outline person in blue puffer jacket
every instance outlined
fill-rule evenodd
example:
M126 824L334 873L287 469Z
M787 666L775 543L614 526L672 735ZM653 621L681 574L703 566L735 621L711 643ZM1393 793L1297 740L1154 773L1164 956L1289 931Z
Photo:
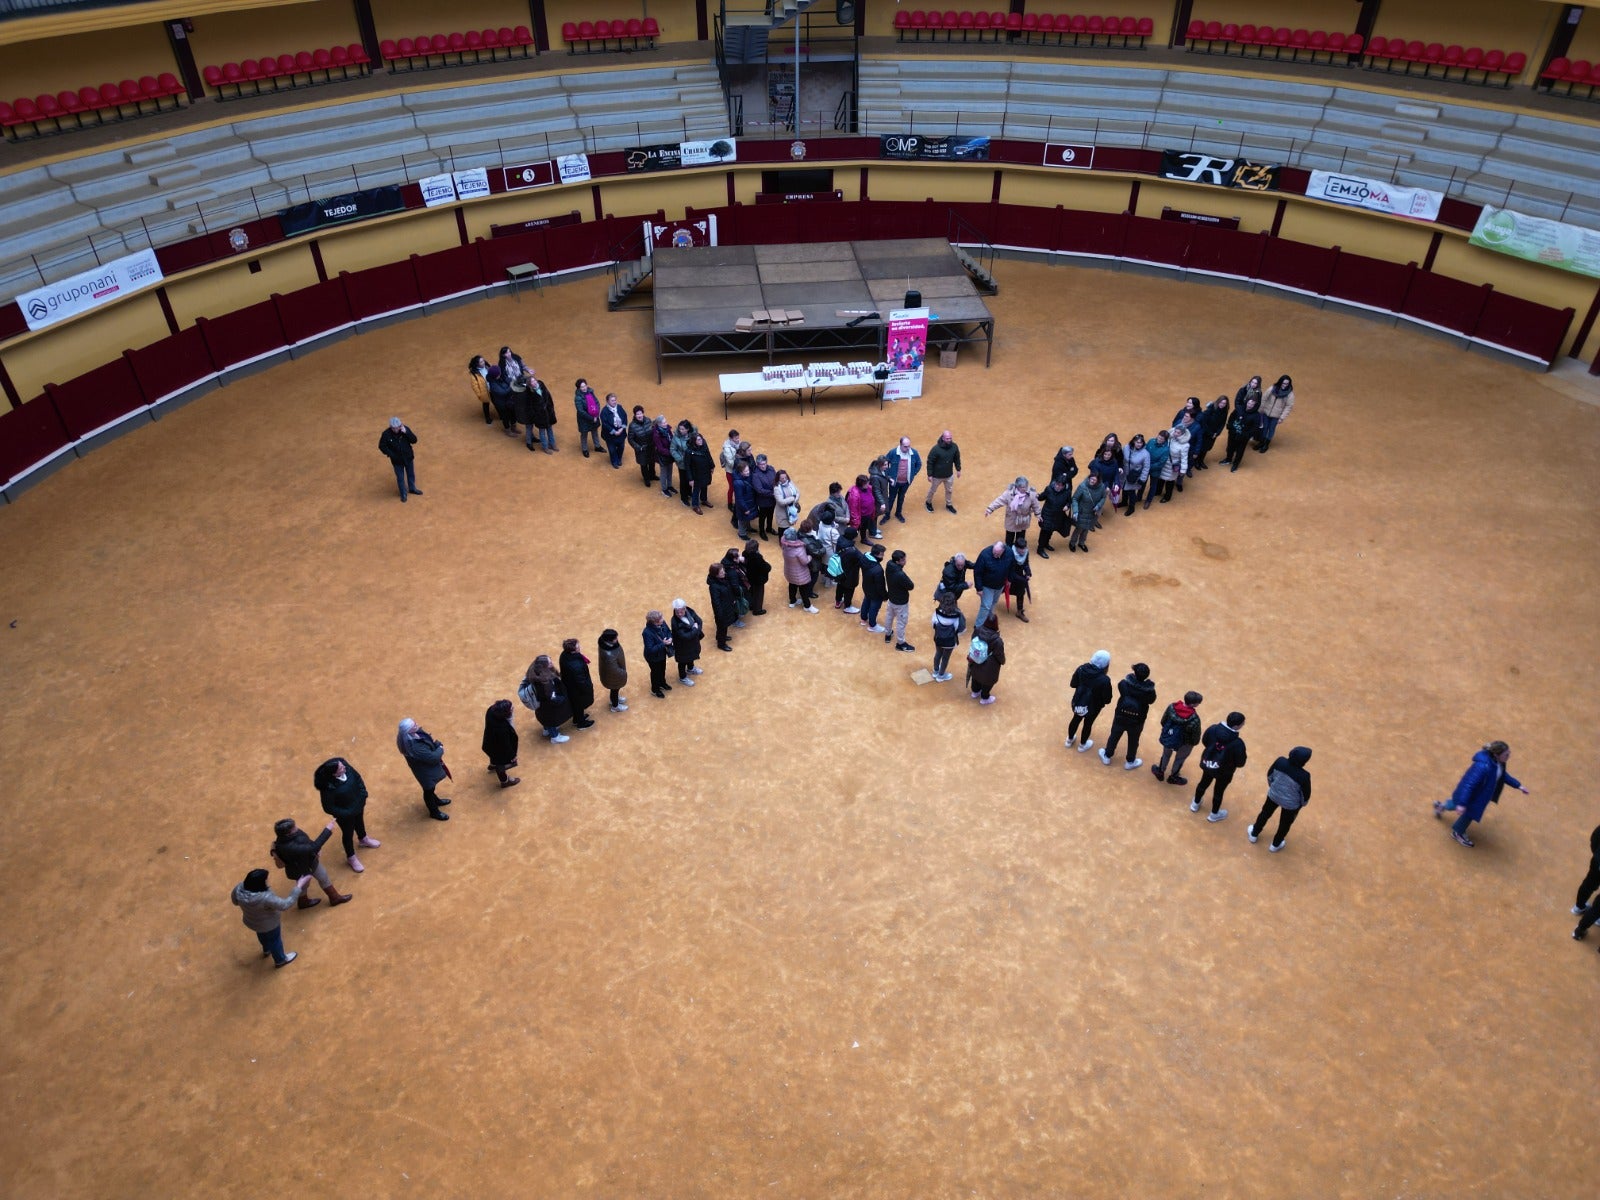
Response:
M1504 788L1507 784L1528 795L1528 789L1505 770L1511 750L1506 742L1497 740L1489 743L1475 753L1472 763L1458 784L1449 800L1434 803L1434 815L1439 818L1446 812L1460 811L1460 815L1451 828L1452 836L1460 844L1471 849L1475 844L1466 834L1470 824L1481 820L1490 803L1498 803Z

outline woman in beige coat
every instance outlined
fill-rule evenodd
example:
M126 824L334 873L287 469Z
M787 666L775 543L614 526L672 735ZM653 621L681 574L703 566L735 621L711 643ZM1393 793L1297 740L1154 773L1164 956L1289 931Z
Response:
M1264 453L1269 449L1278 424L1289 416L1295 399L1291 376L1284 374L1278 379L1273 386L1265 391L1260 402L1261 428L1256 445L1258 452Z
M985 508L985 516L990 515L998 508L1004 508L1005 544L1010 546L1019 544L1026 548L1028 531L1034 517L1042 512L1042 507L1038 495L1031 487L1027 478L1018 476L1012 485Z

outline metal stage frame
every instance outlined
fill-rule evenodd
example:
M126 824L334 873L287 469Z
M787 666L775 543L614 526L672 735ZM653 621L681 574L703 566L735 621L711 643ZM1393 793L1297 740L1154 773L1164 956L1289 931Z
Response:
M655 249L652 259L654 336L658 384L665 359L761 354L770 364L781 354L834 355L846 351L871 351L874 362L884 360L888 311L904 307L905 292L916 289L933 315L929 328L929 352L948 343L985 345L985 367L991 364L995 322L973 281L947 241L937 238L870 241ZM759 309L797 309L805 315L803 323L738 330L735 322ZM879 313L877 320L838 313Z

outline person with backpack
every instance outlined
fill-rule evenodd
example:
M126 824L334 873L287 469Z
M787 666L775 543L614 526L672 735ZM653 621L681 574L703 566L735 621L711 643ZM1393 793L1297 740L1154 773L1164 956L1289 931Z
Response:
M891 561L885 572L885 584L888 609L888 621L884 638L885 642L893 641L898 652L912 652L916 648L905 640L909 611L909 593L916 586L906 573L905 568L907 558L905 550L897 549L891 554Z
M1088 551L1087 537L1098 523L1098 514L1105 503L1108 493L1096 468L1090 466L1084 481L1075 492L1072 503L1072 517L1073 525L1069 540L1069 552Z
M834 557L838 564L836 587L835 609L851 615L859 614L860 608L855 603L855 592L860 583L862 564L862 555L856 544L856 534L850 529L846 529L840 538ZM830 559L830 571L834 564Z
M1037 494L1031 487L1027 478L1019 475L1012 485L986 507L985 516L991 515L996 509L1004 509L1004 543L1009 546L1019 543L1026 547L1029 528L1033 518L1043 510Z
M859 623L871 633L885 634L889 631L878 623L879 612L888 595L885 572L882 563L886 552L882 544L874 544L862 561L861 574L863 597Z
M1111 658L1108 651L1099 650L1085 663L1076 668L1069 682L1073 690L1071 703L1074 716L1069 724L1069 735L1064 744L1068 748L1075 748L1081 753L1093 748L1094 743L1090 736L1094 724L1099 714L1112 698L1112 687L1108 673Z
M933 679L938 682L948 682L954 677L947 669L953 651L959 643L959 637L966 627L966 620L958 605L958 593L946 592L941 597L932 619L935 649L932 672Z
M1008 582L1009 594L1015 605L1015 613L1017 620L1023 623L1030 623L1025 611L1026 601L1031 598L1031 588L1030 583L1032 572L1028 548L1024 542L1017 542L1009 552Z
M1135 663L1128 675L1117 685L1119 697L1115 708L1107 742L1098 754L1103 764L1110 765L1120 740L1125 733L1128 739L1124 769L1132 771L1142 765L1142 760L1137 755L1138 745L1149 710L1156 697L1156 687L1150 679L1150 668L1145 663Z
M1040 534L1037 546L1038 558L1048 559L1052 536L1058 532L1070 530L1071 524L1070 512L1072 497L1069 477L1063 474L1054 477L1049 485L1040 496L1041 511L1039 521Z
M1159 737L1162 753L1159 763L1151 768L1152 774L1159 780L1174 785L1186 785L1188 781L1181 774L1183 764L1201 739L1202 723L1196 707L1203 701L1202 693L1190 691L1184 694L1183 698L1168 705L1162 716ZM1169 761L1172 766L1168 775Z
M1230 465L1230 473L1236 472L1242 464L1243 458L1251 443L1260 432L1261 423L1258 400L1247 398L1243 407L1235 410L1227 425L1227 452L1222 463Z
M597 453L601 450L599 434L599 418L600 404L591 386L583 378L575 381L574 404L582 454L585 458L590 457L590 447Z
M1459 810L1461 815L1451 828L1452 836L1460 844L1471 849L1475 844L1466 834L1471 823L1481 820L1490 803L1498 803L1501 793L1507 784L1528 795L1528 789L1506 771L1506 767L1511 750L1506 742L1497 740L1489 743L1475 753L1472 763L1456 787L1450 801L1434 803L1434 815L1439 818L1446 812Z
M974 632L969 642L967 681L971 697L984 705L992 704L995 700L991 693L998 680L1005 661L1004 642L998 630L998 617L992 612L987 621Z
M1199 812L1206 789L1213 788L1211 810L1206 819L1213 823L1226 819L1229 812L1221 807L1223 797L1237 770L1248 762L1246 746L1239 732L1245 722L1244 715L1236 711L1229 714L1225 722L1212 725L1203 733L1201 765L1202 774L1190 806L1190 812Z
M1289 829L1311 798L1311 779L1305 766L1312 754L1311 748L1294 747L1287 756L1277 758L1268 771L1268 795L1257 818L1247 829L1247 837L1252 844L1256 843L1274 810L1281 810L1279 824L1269 848L1271 852L1281 851Z
M518 690L518 697L525 707L533 711L542 731L542 736L552 744L564 744L570 740L570 736L561 732L560 726L572 717L572 711L558 668L547 655L539 655L531 664Z

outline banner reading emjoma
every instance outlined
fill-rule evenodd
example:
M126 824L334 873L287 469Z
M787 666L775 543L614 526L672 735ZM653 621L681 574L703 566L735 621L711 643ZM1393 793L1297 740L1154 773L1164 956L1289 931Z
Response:
M1563 223L1484 206L1469 240L1470 244L1526 260L1600 279L1600 233Z
M1280 165L1258 164L1236 159L1217 157L1201 153L1163 150L1159 175L1163 178L1185 182L1256 191L1277 191Z
M153 250L147 249L18 296L16 300L30 330L37 330L160 282L164 276Z
M1413 189L1364 178L1317 170L1312 170L1304 193L1308 198L1361 207L1378 212L1430 221L1437 220L1443 197L1441 193L1420 189Z
M892 400L912 398L921 396L930 310L926 307L890 311L887 329L887 358L890 374L884 388L884 398Z

